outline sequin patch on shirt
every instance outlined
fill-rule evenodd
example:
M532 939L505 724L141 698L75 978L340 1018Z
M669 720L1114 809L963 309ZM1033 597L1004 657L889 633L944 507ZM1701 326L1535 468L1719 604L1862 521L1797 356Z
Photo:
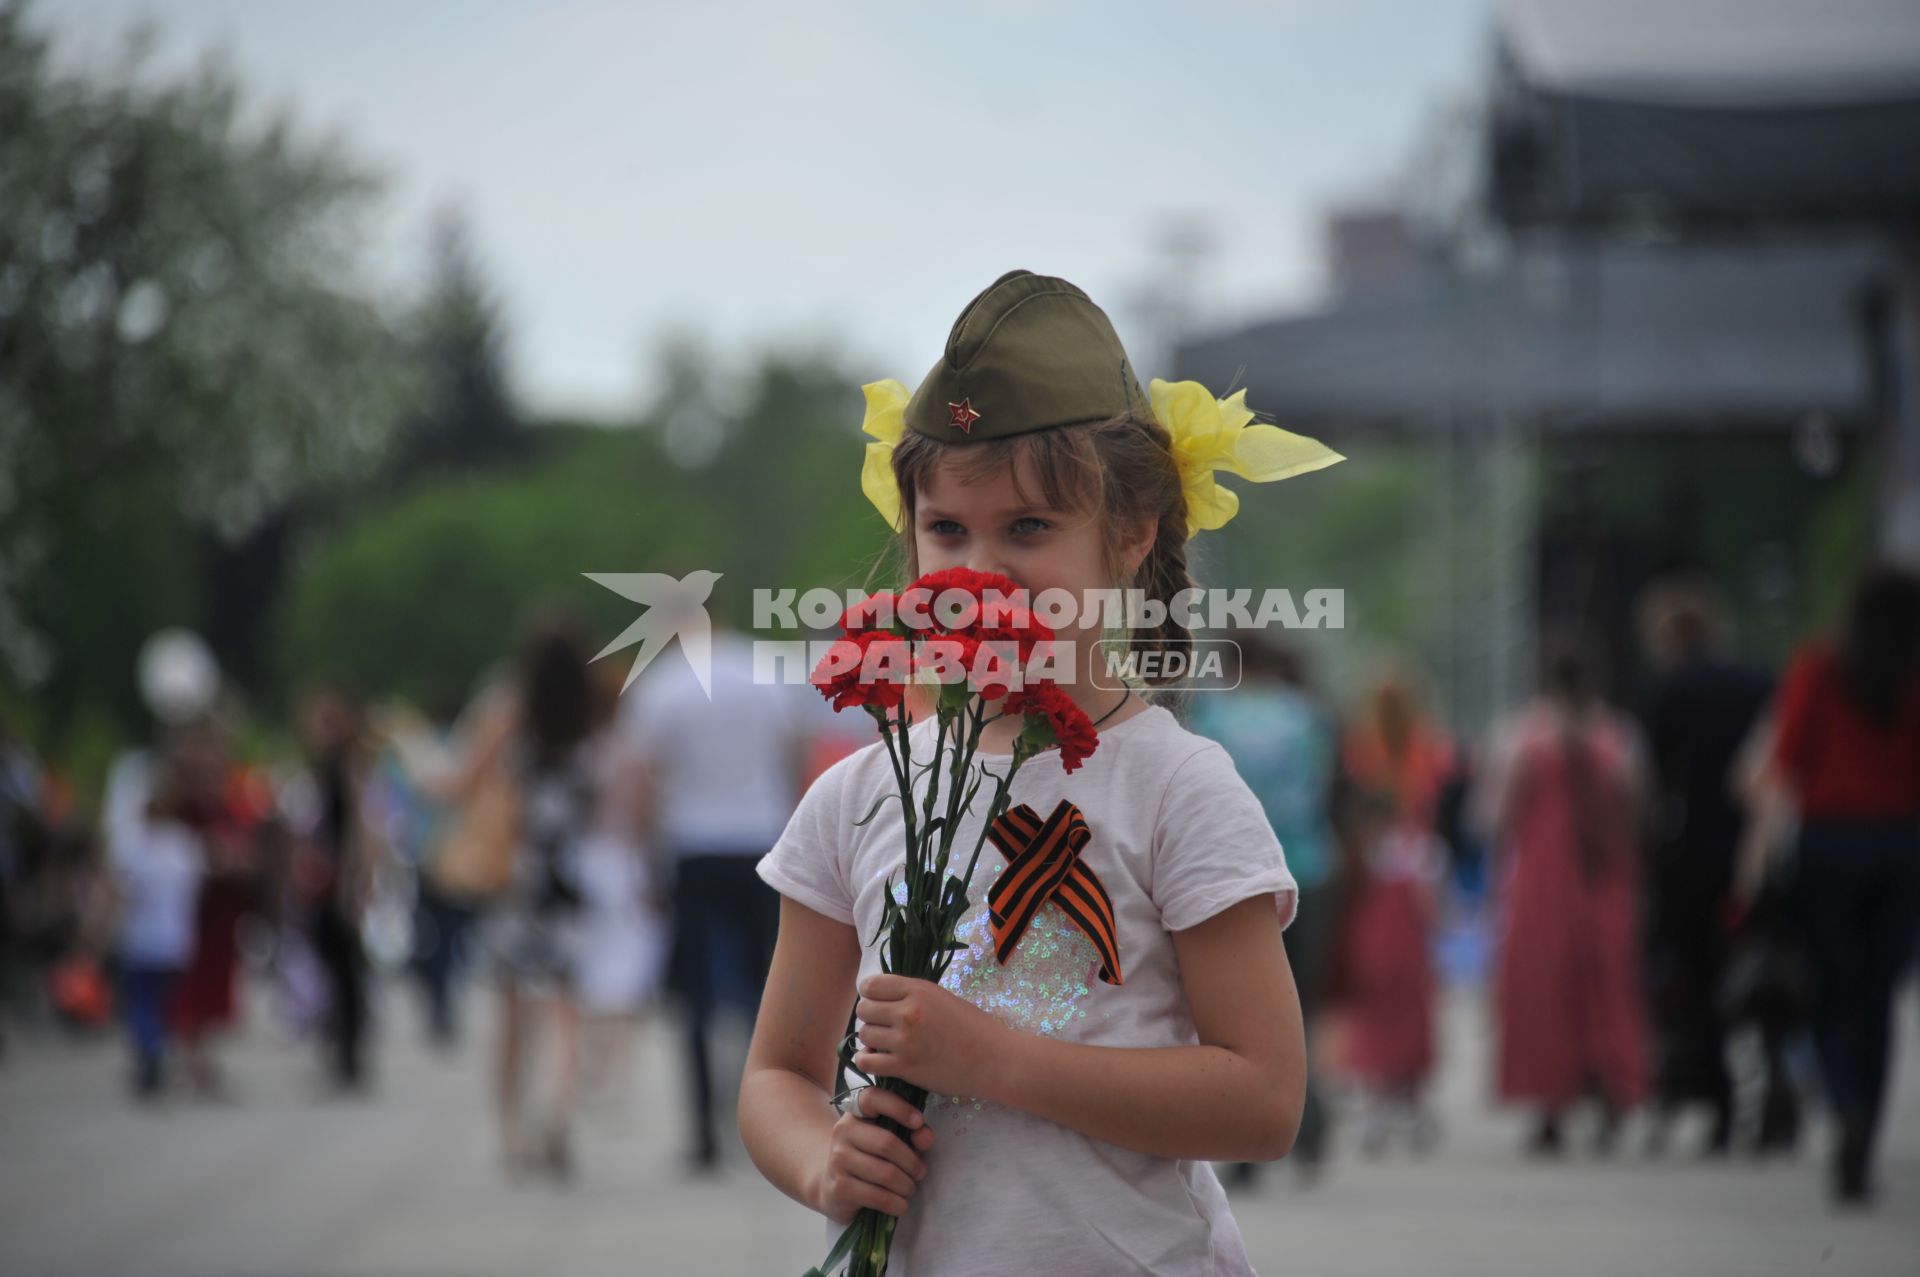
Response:
M1013 1028L1043 1036L1057 1036L1074 1021L1086 1019L1085 1001L1099 966L1099 954L1090 940L1052 903L1040 908L1004 966L995 959L986 899L996 868L957 929L957 938L969 948L955 954L941 985ZM929 1110L939 1104L983 1111L988 1105L975 1097L930 1097ZM896 883L894 897L903 903L907 889Z

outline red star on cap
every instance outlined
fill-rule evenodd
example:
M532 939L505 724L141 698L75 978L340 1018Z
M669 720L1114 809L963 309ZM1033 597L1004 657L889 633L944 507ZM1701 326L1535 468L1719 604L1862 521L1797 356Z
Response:
M969 398L956 403L949 403L950 415L950 425L964 433L970 433L972 423L981 417L980 413L972 409Z

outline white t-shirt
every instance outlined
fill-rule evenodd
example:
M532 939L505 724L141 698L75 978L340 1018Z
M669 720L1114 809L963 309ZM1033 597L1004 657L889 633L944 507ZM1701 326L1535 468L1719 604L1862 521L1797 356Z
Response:
M632 752L654 765L658 779L658 833L668 854L762 854L778 835L793 808L802 696L817 696L810 687L755 683L751 640L736 634L716 631L711 644L710 700L678 647L662 654L622 702L622 727Z
M115 851L115 867L125 899L119 930L119 951L124 962L141 967L184 969L194 957L196 912L205 863L201 838L185 825L171 821L148 820L125 830Z
M1094 945L1051 902L1041 908L1004 968L995 960L986 910L987 891L1006 863L990 840L984 845L969 888L970 906L958 932L971 951L957 955L942 984L1017 1029L1090 1045L1148 1047L1197 1044L1198 1037L1178 974L1171 937L1250 897L1271 896L1284 924L1291 922L1297 890L1263 810L1220 745L1185 730L1164 707L1153 706L1103 732L1095 755L1069 776L1052 750L1023 764L1010 795L1044 819L1062 798L1078 806L1093 836L1080 855L1112 896L1123 985L1102 983ZM999 1277L1037 1265L1053 1276L1239 1277L1254 1272L1212 1165L1133 1153L1025 1112L967 1097L929 1097L928 1118L940 1137L924 1180L896 1232L890 1273L897 1277ZM863 945L878 929L886 880L904 861L904 832L897 802L883 803L867 825L853 826L880 795L895 792L891 762L877 741L835 764L814 783L758 871L765 881L803 905L856 928ZM954 872L962 872L993 792L988 781L956 838ZM912 729L915 764L932 759L934 722L929 718ZM864 949L859 978L880 970L878 948ZM1000 772L1008 759L986 755L986 765Z

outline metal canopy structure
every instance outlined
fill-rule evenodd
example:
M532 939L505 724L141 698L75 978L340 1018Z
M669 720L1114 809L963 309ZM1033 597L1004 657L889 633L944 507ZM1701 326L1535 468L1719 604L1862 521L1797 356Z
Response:
M1488 139L1489 199L1494 213L1510 226L1576 227L1644 224L1701 228L1798 223L1880 224L1920 214L1920 5L1906 0L1507 0L1502 13L1500 53Z
M1885 271L1884 253L1872 242L1755 243L1683 249L1602 244L1565 245L1517 259L1511 268L1477 275L1438 261L1395 285L1341 301L1319 313L1271 321L1181 346L1175 359L1180 374L1216 387L1247 387L1249 402L1282 422L1308 427L1419 431L1444 420L1503 420L1523 430L1786 429L1815 414L1848 428L1868 420L1872 381L1862 345L1861 301Z
M1503 10L1501 66L1487 138L1487 202L1494 215L1521 233L1543 226L1561 234L1641 228L1699 238L1743 233L1818 235L1838 226L1865 229L1886 245L1888 274L1858 336L1873 377L1868 415L1879 430L1879 552L1920 569L1920 5L1909 0L1613 0L1604 5L1568 0L1507 0Z

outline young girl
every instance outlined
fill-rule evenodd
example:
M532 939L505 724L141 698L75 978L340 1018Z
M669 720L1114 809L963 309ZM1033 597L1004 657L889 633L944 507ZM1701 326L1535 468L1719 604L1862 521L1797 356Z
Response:
M1113 898L1121 981L1102 981L1095 947L1053 904L1043 906L1003 965L995 956L984 902L1005 861L989 847L979 859L959 937L966 944L940 985L882 974L872 938L904 842L896 802L855 825L896 782L878 743L834 764L812 786L759 871L783 896L778 942L741 1089L740 1128L752 1158L776 1187L828 1218L828 1240L864 1206L900 1216L889 1272L897 1277L1015 1272L1037 1263L1063 1273L1245 1274L1254 1271L1210 1162L1272 1160L1288 1152L1299 1121L1306 1072L1299 1005L1280 937L1294 910L1295 884L1260 806L1219 745L1187 732L1167 709L1095 671L1097 615L1060 630L1075 677L1060 679L1100 732L1096 753L1070 776L1054 751L1025 763L1010 798L1047 811L1063 798L1078 806L1093 834L1081 857ZM1029 592L1132 587L1163 603L1188 586L1187 538L1230 517L1234 499L1211 481L1216 464L1256 479L1284 478L1340 459L1317 444L1266 426L1242 430L1250 414L1189 384L1142 393L1106 316L1074 285L1022 271L1003 276L960 315L941 359L911 399L897 382L868 386L870 450L862 487L900 532L907 577L958 566L1005 575ZM878 1088L860 1090L836 1118L835 1052L857 995L859 1068L933 1091L924 1116ZM1129 632L1133 650L1168 649L1188 637L1177 609L1156 629ZM1004 769L1017 719L989 725L980 748L994 772ZM932 758L932 716L912 728L915 758ZM955 844L970 848L988 804L977 802ZM872 1122L885 1116L911 1127L910 1144Z
M1438 1131L1422 1100L1435 1058L1434 1006L1436 989L1430 956L1437 886L1445 867L1444 847L1428 829L1400 817L1402 796L1391 790L1352 790L1342 812L1344 867L1334 986L1330 998L1344 1022L1342 1065L1361 1089L1366 1103L1361 1149L1371 1155L1383 1152L1394 1126L1403 1127L1415 1152L1428 1151Z

